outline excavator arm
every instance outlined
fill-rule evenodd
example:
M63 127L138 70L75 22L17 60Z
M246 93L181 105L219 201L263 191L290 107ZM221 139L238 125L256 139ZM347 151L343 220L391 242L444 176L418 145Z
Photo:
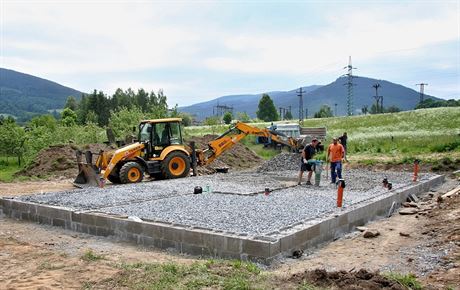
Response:
M241 122L237 122L228 130L220 136L208 143L208 149L204 150L197 150L197 161L199 165L206 165L212 162L223 153L231 148L242 139L248 135L252 135L270 138L275 142L286 145L293 149L297 149L297 141L291 137L287 137L287 141L281 138L281 135L269 130L265 128L257 128Z

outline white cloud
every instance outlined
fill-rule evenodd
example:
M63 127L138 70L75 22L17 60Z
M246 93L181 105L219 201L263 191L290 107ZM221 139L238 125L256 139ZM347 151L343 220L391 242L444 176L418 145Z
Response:
M290 89L290 87L272 88L268 77L280 76L298 80L301 86L307 80L312 83L318 83L318 79L333 79L343 73L341 69L347 62L349 54L360 64L379 64L380 57L390 55L404 66L410 61L422 62L426 52L419 49L438 43L452 41L460 42L459 28L460 20L458 2L406 2L401 4L396 2L362 4L358 2L351 8L333 3L321 10L322 14L314 21L306 18L304 26L288 26L270 30L263 30L257 21L248 16L246 20L249 25L232 26L232 17L219 19L219 14L231 5L236 13L241 11L248 15L256 15L258 11L243 11L246 7L237 9L238 4L226 3L223 7L217 2L157 2L139 1L129 2L113 0L109 1L1 1L1 66L48 78L68 85L79 84L77 89L94 88L110 91L118 87L142 87L155 90L162 87L170 98L194 95L196 99L214 97L222 93L242 93L238 88L250 89L251 84L235 84L228 81L228 86L219 88L213 86L217 77L230 79L236 75L246 75L263 79L267 77L266 86L251 89L256 92L268 89ZM187 70L195 72L188 81L169 72L168 78L154 79L147 76L139 79L139 75L131 72L158 70L180 71ZM433 69L459 68L460 63L443 61L433 62ZM290 17L281 13L270 17Z

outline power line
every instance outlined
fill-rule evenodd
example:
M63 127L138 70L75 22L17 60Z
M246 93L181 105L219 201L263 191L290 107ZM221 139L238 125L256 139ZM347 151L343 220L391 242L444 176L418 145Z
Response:
M344 67L344 69L348 69L348 73L344 76L348 76L348 81L343 85L347 85L347 112L348 116L354 115L353 114L354 109L353 102L353 86L357 85L353 83L353 79L352 70L357 68L352 67L351 55L350 57L349 55L349 62L348 66Z
M303 109L303 94L304 92L302 87L301 86L297 92L297 96L299 96L299 123L302 123L304 118Z
M424 98L424 87L429 84L425 83L419 83L421 84L416 84L416 86L420 86L420 103L423 102Z
M377 83L372 86L374 87L376 92L374 97L376 101L376 112L378 113L380 110L380 113L383 113L383 96L379 96L378 91L378 89L382 86L378 83ZM379 103L380 101L380 105L379 107Z

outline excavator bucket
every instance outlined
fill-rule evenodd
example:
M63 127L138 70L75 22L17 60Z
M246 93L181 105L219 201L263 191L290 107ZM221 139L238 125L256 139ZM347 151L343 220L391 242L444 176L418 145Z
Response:
M82 157L83 153L81 151L77 151L76 154L79 172L79 173L73 183L77 187L83 188L86 185L93 186L102 187L101 179L97 168L92 163L92 153L89 151L84 152L86 162L82 161Z

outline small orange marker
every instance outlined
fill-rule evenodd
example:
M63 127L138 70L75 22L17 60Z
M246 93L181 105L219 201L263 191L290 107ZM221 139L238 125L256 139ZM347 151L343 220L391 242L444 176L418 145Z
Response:
M343 191L345 187L345 181L343 179L339 179L338 183L337 200L337 207L342 207L343 197Z
M413 182L416 182L418 178L419 164L420 161L419 160L415 160L414 163L414 169Z

